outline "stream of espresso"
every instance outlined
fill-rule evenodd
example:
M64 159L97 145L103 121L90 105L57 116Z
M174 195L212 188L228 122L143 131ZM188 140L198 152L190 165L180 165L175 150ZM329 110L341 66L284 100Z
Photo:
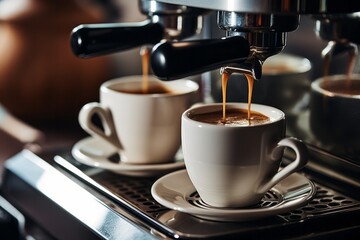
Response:
M346 90L346 89L350 91L351 85L351 76L353 72L356 62L356 57L357 57L355 53L350 53L348 59L348 65L346 75L346 85L344 90ZM323 77L325 82L328 81L330 80L328 80L330 69L331 58L330 56L326 56L324 59L323 72Z
M226 97L227 87L227 83L231 75L232 74L224 71L222 74L222 97L223 113L222 120L225 124L226 120ZM251 106L253 89L254 79L252 75L248 74L244 74L248 82L248 102L247 113L247 117L249 124L250 126L251 124Z
M222 118L222 122L226 122L226 100L227 94L226 96L227 90L227 83L230 76L230 74L224 71L222 74L222 112L223 110Z
M351 88L351 74L352 74L355 67L356 61L356 57L357 57L355 53L353 53L349 55L348 64L347 75L347 79L346 88L349 89Z
M140 52L140 53L142 60L142 90L143 94L145 94L149 92L149 83L148 85L149 79L148 81L149 75L149 69L150 53L150 49L146 47L143 47Z
M247 108L248 112L248 118L249 124L250 126L251 115L251 111L252 95L253 91L254 79L252 75L248 74L244 74L248 82L248 110Z

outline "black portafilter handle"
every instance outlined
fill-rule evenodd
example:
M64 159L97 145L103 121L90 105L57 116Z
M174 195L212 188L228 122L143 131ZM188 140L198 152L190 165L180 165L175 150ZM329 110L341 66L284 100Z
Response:
M86 58L109 54L129 49L148 44L155 44L159 42L163 39L164 29L162 25L158 23L152 23L148 21L137 23L114 23L92 24L86 24L80 25L74 28L71 34L71 47L74 54L79 57Z
M199 40L176 42L165 42L157 44L152 50L151 59L152 72L161 80L173 80L197 74L219 68L230 63L239 63L244 62L248 58L250 50L249 44L247 40L240 36L227 37L229 38L213 39Z

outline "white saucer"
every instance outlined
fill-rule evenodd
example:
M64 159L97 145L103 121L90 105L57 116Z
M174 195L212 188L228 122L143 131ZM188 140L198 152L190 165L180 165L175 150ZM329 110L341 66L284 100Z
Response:
M75 159L81 163L89 166L94 167L100 168L114 172L119 174L131 176L154 176L163 174L180 169L185 167L181 154L177 154L175 157L174 162L172 162L161 164L129 164L122 162L119 158L119 162L113 162L109 159L115 156L119 157L117 154L117 149L105 141L101 139L90 137L88 137L81 140L74 145L72 149L72 154Z
M272 188L265 196L262 202L256 206L244 208L218 208L212 207L203 202L198 195L188 175L186 170L180 170L166 175L157 180L152 187L151 192L154 199L167 208L187 213L204 219L220 221L248 221L280 214L285 213L298 208L304 205L313 198L316 193L316 186L308 179L304 176L297 173L291 175Z

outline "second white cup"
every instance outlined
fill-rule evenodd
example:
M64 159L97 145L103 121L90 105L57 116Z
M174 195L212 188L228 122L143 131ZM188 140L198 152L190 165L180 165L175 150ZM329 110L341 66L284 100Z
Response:
M181 142L180 133L181 114L194 102L198 88L198 84L190 80L185 79L168 82L161 82L150 75L148 84L149 88L163 88L167 89L165 93L158 93L142 94L141 90L143 86L142 76L129 76L111 80L103 83L100 89L100 103L95 102L86 104L81 110L79 114L79 122L82 128L91 135L95 137L100 137L118 148L121 156L121 161L133 164L149 164L162 163L171 161L178 150ZM94 115L98 115L102 121L103 128L98 127L93 121Z

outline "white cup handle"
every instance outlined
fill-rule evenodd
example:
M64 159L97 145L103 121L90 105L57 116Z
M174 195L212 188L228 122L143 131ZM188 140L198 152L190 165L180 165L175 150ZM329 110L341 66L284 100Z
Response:
M308 160L308 153L306 145L301 141L295 138L289 137L291 138L285 138L279 141L277 146L274 149L272 153L272 160L277 160L282 157L284 149L288 147L295 151L296 156L295 160L282 169L272 177L272 179L259 189L259 193L264 193L285 178L291 174L297 171L306 165Z
M78 119L81 126L85 131L94 136L98 136L102 138L113 145L117 148L122 149L121 144L117 136L115 126L113 122L111 111L107 108L103 106L99 103L94 102L84 105L80 111ZM98 115L101 121L104 130L101 129L93 123L92 119L94 115Z

